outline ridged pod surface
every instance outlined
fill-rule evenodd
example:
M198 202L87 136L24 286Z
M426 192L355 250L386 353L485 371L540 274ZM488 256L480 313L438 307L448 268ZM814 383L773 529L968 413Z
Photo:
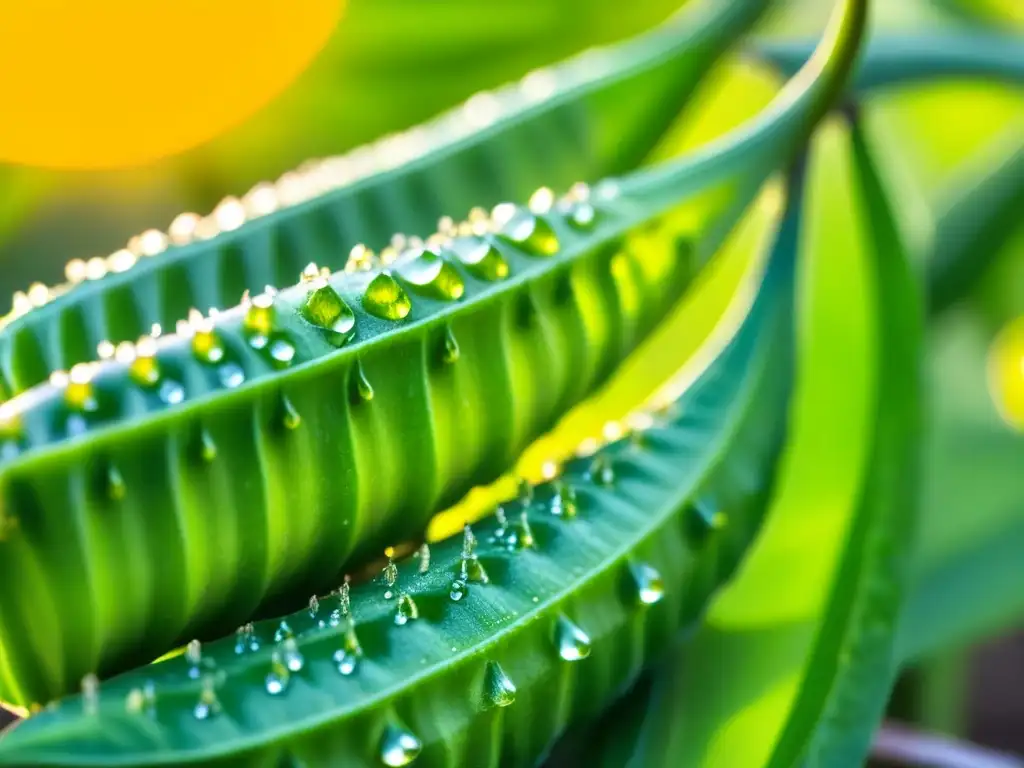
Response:
M679 629L697 619L710 594L732 572L759 527L784 438L792 376L794 260L797 243L797 201L779 227L767 257L752 269L753 297L745 291L693 367L682 372L681 396L655 411L628 418L624 437L566 463L554 479L522 491L483 523L398 564L389 561L378 579L339 590L292 615L239 629L235 636L204 645L193 644L184 655L87 688L20 724L0 740L0 764L48 766L122 765L288 766L532 766L568 725L593 716L671 642Z
M15 311L0 323L0 401L45 380L51 372L93 359L98 344L134 341L157 324L169 329L193 307L204 313L235 304L244 290L258 292L266 285L288 285L310 261L335 271L345 268L353 248L366 244L375 249L386 249L394 233L429 233L443 215L463 216L472 206L491 206L505 199L523 199L542 183L561 190L582 179L591 181L632 168L650 151L713 62L759 17L769 0L743 0L728 3L700 0L660 27L636 39L608 49L592 51L550 69L538 71L496 93L482 93L438 119L342 157L313 162L271 184L260 184L242 198L227 198L208 216L181 215L166 233L150 229L113 255L68 264L68 283L49 290L39 283L15 298Z
M297 594L322 591L356 558L421 532L433 512L504 470L525 446L606 375L677 297L681 277L676 253L640 257L616 246L624 236L684 200L715 193L719 200L712 227L724 232L774 167L793 155L842 83L860 33L861 7L857 2L826 47L762 115L691 157L554 201L536 195L532 207L499 206L487 221L470 222L470 235L440 236L436 250L411 248L386 267L327 276L312 268L293 289L262 294L212 318L191 317L172 335L111 349L109 359L76 367L0 405L3 441L0 474L0 577L20 588L0 594L0 698L17 703L42 702L68 691L88 672L104 677L150 659L193 636L212 637L255 616L268 615Z

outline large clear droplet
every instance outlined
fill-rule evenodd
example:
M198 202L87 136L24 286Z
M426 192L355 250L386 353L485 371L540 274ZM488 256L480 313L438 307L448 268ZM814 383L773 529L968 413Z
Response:
M355 328L355 314L334 288L325 282L317 287L308 294L304 303L300 308L300 312L305 320L323 331L326 339L334 346L341 347L353 336Z
M502 212L499 218L498 236L516 245L528 254L539 256L550 256L556 254L559 248L558 238L546 220L536 215L526 208L517 207Z
M380 755L383 764L392 768L397 768L408 765L413 762L422 750L422 743L415 735L403 727L395 725L389 725L385 731L381 740Z
M305 660L298 646L297 642L294 637L290 637L281 642L280 655L281 659L289 672L298 672L302 670L305 664Z
M380 272L370 283L365 290L362 299L364 309L370 314L386 320L400 320L406 317L411 311L411 301L402 286L388 272Z
M355 625L350 616L345 633L342 648L336 651L333 658L341 675L348 676L355 672L363 655L363 651L355 631Z
M572 485L564 481L556 481L554 485L554 492L550 501L550 511L552 515L568 519L574 518L577 514L578 508L576 492Z
M499 281L508 277L510 270L507 262L492 242L481 237L469 236L455 238L446 246L446 250L454 254L455 258L463 264L471 274L480 279L490 282Z
M418 293L441 300L457 300L463 296L465 287L463 279L452 265L446 262L438 252L424 248L404 253L401 261L396 267L400 276Z
M374 396L374 390L366 375L361 363L357 361L352 372L351 386L351 401L355 404L367 402L371 401Z
M485 673L484 690L484 708L505 707L514 703L516 695L516 688L513 682L505 673L497 662L487 662Z
M575 662L586 658L590 655L591 647L591 641L588 635L577 625L563 615L558 618L556 625L555 640L559 655L564 661Z
M639 563L631 562L629 566L630 573L636 588L637 598L642 605L652 605L660 601L664 595L664 584L660 573L653 567L645 563Z
M279 695L285 692L290 681L291 673L282 658L279 652L275 651L272 655L271 662L271 669L265 679L265 689L269 695Z
M411 596L402 592L398 598L394 620L395 624L399 626L403 626L411 620L416 620L419 616L418 607Z

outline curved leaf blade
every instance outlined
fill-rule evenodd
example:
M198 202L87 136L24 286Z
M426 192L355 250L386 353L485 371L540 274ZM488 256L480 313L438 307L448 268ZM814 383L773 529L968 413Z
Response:
M0 465L7 514L22 509L25 534L5 543L0 567L26 584L17 594L0 595L4 651L12 657L12 677L4 679L4 698L18 702L42 701L67 690L87 671L106 675L157 655L196 634L206 637L268 611L292 595L322 589L347 560L417 533L443 501L490 477L558 412L537 375L557 368L535 366L536 358L521 351L504 369L484 354L459 365L503 377L505 387L490 387L485 376L472 376L465 386L490 419L522 418L495 432L485 419L461 419L430 405L440 386L426 367L444 322L462 325L477 350L500 351L511 344L500 333L512 323L476 322L495 310L515 318L529 292L551 287L568 268L597 269L618 237L689 199L712 197L712 241L722 236L764 178L794 153L839 88L857 48L864 18L863 1L842 4L832 33L807 68L759 118L694 155L622 180L611 212L587 235L557 230L566 247L548 259L502 250L522 271L507 283L487 286L461 304L417 302L405 325L394 327L359 314L365 334L339 350L331 350L301 317L310 289L304 283L277 295L286 328L303 339L300 351L316 357L282 371L246 350L245 384L224 389L209 374L199 397L180 404L144 400L132 383L134 361L104 361L89 377L111 408L93 411L81 434L55 433L53 415L66 415L71 380L36 387L5 404L23 423L28 449ZM239 462L216 464L209 504L195 498L193 471L179 465L207 455L203 429L211 419L219 431L222 449ZM379 374L371 385L380 388L368 416L353 416L338 429L337 389L340 371L367 402L365 368ZM195 333L162 338L156 346L193 372L202 368L194 358ZM334 289L356 306L363 304L378 274L332 276ZM212 328L243 350L249 306L220 314ZM469 434L450 427L469 423L492 449L483 456L458 450ZM92 514L95 509L122 503L147 514L120 518ZM128 489L154 488L156 476L167 493L134 495ZM60 571L37 568L59 550ZM422 488L422 497L409 499L402 493L408 482ZM414 401L407 396L410 383L422 383L423 397ZM248 445L232 436L253 430L260 440ZM296 446L284 437L301 423L304 430ZM128 562L134 593L120 589ZM263 466L261 483L251 483L246 471ZM161 558L140 557L139 539ZM397 376L396 358L411 367L409 375ZM613 359L602 352L595 367L608 369ZM528 381L536 392L524 405L522 392ZM323 479L340 476L349 483L328 487ZM366 456L388 457L365 470ZM58 602L81 592L81 597L58 610ZM362 451L338 444L351 439Z
M606 720L608 734L587 754L603 767L774 765L860 765L886 697L895 666L893 646L903 568L895 551L911 519L905 501L913 489L913 476L907 472L917 428L919 319L910 272L859 132L829 124L816 139L812 156L817 180L811 187L816 214L809 226L844 238L856 263L849 264L834 250L828 250L828 269L833 270L831 302L823 294L812 299L813 324L800 356L795 414L788 460L773 513L745 569L718 603L695 642L679 646L667 668L658 673L649 692L643 688L617 707ZM813 555L832 537L841 540L848 521L845 549L833 559ZM758 582L781 583L792 585L785 593L761 594ZM871 301L873 318L861 307L861 315L842 315L865 298ZM831 594L816 599L814 584L832 581ZM833 447L837 428L854 447ZM827 290L828 282L819 277L813 291ZM828 184L833 194L821 200L822 183ZM839 193L832 185L839 181L852 185ZM838 211L852 211L827 225ZM610 753L604 745L622 740ZM864 270L863 283L851 266ZM815 478L800 476L813 467Z
M208 216L165 234L152 230L109 258L69 265L72 282L15 296L15 310L0 322L0 389L14 395L45 380L48 373L93 359L98 344L134 341L156 324L169 329L193 307L202 312L235 304L243 292L290 283L309 262L333 269L344 268L354 246L385 248L396 232L431 232L442 215L462 216L474 206L491 206L506 199L525 198L542 184L557 189L632 169L658 141L711 64L761 15L769 0L745 0L727 5L704 0L651 32L607 50L593 51L492 93L482 93L432 121L341 157L316 162L285 176L274 186L258 185L241 201L229 197Z
M702 355L667 392L682 388L682 394L638 433L568 463L562 476L503 506L504 514L480 525L475 534L449 540L383 574L383 580L357 585L337 599L337 618L321 620L321 604L159 664L110 680L100 693L74 697L17 725L0 739L0 765L201 765L234 758L248 765L402 765L444 766L454 760L477 766L531 766L566 724L592 716L699 612L709 592L733 568L755 532L782 442L791 376L792 314L796 227L790 215L766 264L755 271L756 295L743 296Z

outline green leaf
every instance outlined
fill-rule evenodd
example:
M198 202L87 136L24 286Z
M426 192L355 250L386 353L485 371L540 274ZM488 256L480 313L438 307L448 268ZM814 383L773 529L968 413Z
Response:
M793 155L840 88L857 48L864 21L863 0L849 0L817 56L758 118L694 154L595 189L593 199L565 198L549 213L502 207L476 236L441 237L441 255L413 249L391 264L306 281L206 319L193 319L181 330L31 389L4 404L6 459L0 466L1 508L13 533L1 543L0 571L24 586L0 597L0 637L7 660L1 693L14 703L46 700L69 689L88 671L106 675L152 658L192 635L214 636L291 598L324 588L347 563L422 532L432 514L476 484L495 478L528 443L609 372L674 298L675 251L664 248L657 262L647 254L617 250L620 239L686 201L708 204L708 248L721 241L763 180ZM424 259L462 280L466 293L441 299L423 293ZM480 271L480 251L506 265L509 275ZM594 207L594 218L577 219L577 206ZM39 570L40 562L61 562L60 569ZM455 363L450 337L461 350Z
M732 571L759 527L783 441L792 370L794 279L800 201L794 200L765 259L752 276L756 290L742 296L702 353L665 391L669 404L638 422L633 433L568 462L557 479L522 491L486 522L397 565L389 561L379 579L349 587L290 616L239 630L238 636L205 645L192 644L185 655L115 678L20 723L0 739L0 765L70 766L217 765L415 765L532 766L565 726L593 716L698 616L710 592Z
M508 199L525 199L541 184L558 190L632 169L656 144L711 64L763 12L768 0L745 0L726 4L704 2L637 39L603 51L594 51L509 85L494 94L483 93L429 123L355 151L349 156L317 162L271 186L258 186L241 201L230 197L199 222L183 219L166 235L153 230L111 256L69 265L70 283L16 297L14 313L0 321L0 368L8 393L15 394L46 380L49 374L95 358L98 344L134 341L157 324L169 330L194 307L203 313L237 304L243 292L292 283L309 262L335 271L345 268L354 247L387 248L396 232L425 235L435 230L442 215L463 217L472 206L488 207Z
M695 640L680 647L668 669L655 672L652 692L627 699L605 720L608 736L593 746L594 764L605 766L677 766L794 765L800 758L809 765L861 765L894 674L893 644L903 578L900 552L912 517L918 398L919 315L913 282L861 133L833 123L823 128L813 143L808 201L810 216L803 247L823 260L806 268L810 297L798 362L798 384L787 461L766 527L741 572L715 605ZM620 738L628 740L611 753L621 757L600 763L596 755ZM625 736L614 725L623 720Z

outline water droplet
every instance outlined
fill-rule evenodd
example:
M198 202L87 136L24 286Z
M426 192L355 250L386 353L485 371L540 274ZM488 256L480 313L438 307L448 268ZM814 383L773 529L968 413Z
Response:
M305 660L294 637L288 637L280 643L280 653L281 659L286 667L291 672L297 672L302 670L305 664Z
M161 371L159 363L153 351L141 352L137 351L128 368L130 378L138 385L145 388L151 388L159 383L161 376Z
M578 661L586 658L590 655L591 647L591 641L588 635L577 625L563 615L557 619L555 634L555 640L559 655L563 660L571 662Z
M217 447L215 442L209 432L204 429L200 429L198 440L198 453L200 458L207 463L214 461L217 455Z
M120 471L114 464L108 466L106 473L106 485L108 497L113 501L119 501L125 498L126 492L126 485L123 477Z
M495 509L494 514L497 525L491 539L492 542L498 542L502 541L508 532L509 526L506 514L504 507L499 505Z
M344 637L342 648L336 651L333 656L340 674L348 676L355 672L363 655L363 651L356 634L354 622L350 616Z
M222 365L217 368L217 374L222 386L227 389L234 389L244 383L245 379L245 373L241 366L233 362L229 362Z
M558 211L565 219L570 226L580 231L588 231L592 229L597 222L597 214L596 210L590 202L585 201L567 201L558 205Z
M169 379L165 379L160 383L157 394L161 401L169 405L176 405L181 403L185 397L185 390L181 383Z
M516 245L529 254L540 256L550 256L558 252L559 244L556 236L548 221L534 214L526 208L516 207L513 211L500 217L505 220L499 224L498 236Z
M310 617L315 619L319 613L320 605L318 597L314 593L314 595L310 597L308 608Z
M417 619L419 616L418 608L412 597L405 593L399 593L394 620L395 624L399 626L405 625L408 621Z
M535 547L536 541L528 517L527 512L524 508L520 513L518 521L516 525L510 528L505 538L506 548L510 551L525 549Z
M294 632L286 620L282 620L279 624L275 631L274 638L274 643L280 643L287 639L294 638Z
M266 345L267 338L273 330L276 322L276 310L273 297L268 291L249 300L245 316L243 320L243 328L250 337L250 342L254 347L261 348Z
M449 595L450 599L455 602L459 602L466 594L468 590L468 585L461 579L454 579L451 584Z
M281 334L277 334L269 340L267 347L267 351L270 357L273 367L279 370L289 367L293 363L296 353L296 348L293 343Z
M265 679L265 689L269 695L278 695L283 693L287 688L290 681L291 674L281 657L278 651L274 651L271 658L271 669Z
M446 261L437 251L427 248L418 248L404 253L396 268L403 280L411 286L414 291L430 297L442 300L456 300L462 297L465 290L464 281L454 267Z
M304 303L300 308L300 312L305 320L323 331L328 342L337 347L341 347L353 336L355 328L355 314L334 288L324 281L308 294Z
M497 707L505 707L514 703L516 695L516 688L513 682L505 673L497 662L487 662L485 670L484 693L484 708Z
M241 626L236 629L236 636L235 653L241 655L248 651L256 651L260 648L260 644L258 640L255 636L255 628L254 624L250 622Z
M369 283L362 297L362 303L365 310L370 314L383 319L392 320L400 320L406 317L411 311L411 302L405 291L397 281L388 272L381 272Z
M447 364L453 364L460 358L460 349L458 343L450 326L446 326L445 329L442 348L442 361Z
M81 692L83 709L86 715L94 715L98 713L99 699L99 678L94 674L90 673L83 677L81 681Z
M280 415L281 423L286 429L293 430L298 428L301 424L301 417L295 407L287 396L282 394L280 404Z
M221 362L225 355L225 349L221 339L209 323L194 332L192 338L192 352L198 360L207 364L216 364Z
M394 586L397 580L398 574L398 570L391 556L389 554L387 563L382 572L384 581L389 590L385 594L385 599L390 599L392 596L390 588Z
M374 390L367 377L361 364L358 360L352 370L350 385L351 395L351 403L356 404L372 401L374 395Z
M382 737L380 749L380 755L382 763L390 768L398 768L408 765L413 762L422 750L422 743L414 734L402 727L395 725L388 725Z
M185 651L185 659L189 665L188 676L193 679L198 679L200 676L200 667L202 660L202 650L200 640L193 639L188 644Z
M430 550L428 542L423 542L418 550L417 555L419 562L418 571L420 574L424 574L429 571L430 563Z
M64 399L69 408L82 412L95 412L98 408L98 403L96 399L94 386L92 380L92 369L86 364L80 364L72 367L65 385L64 394Z
M339 602L339 608L342 616L350 616L350 585L349 578L347 575L338 592Z
M719 510L707 499L700 499L692 506L691 515L694 530L692 532L696 538L702 539L712 532L723 527L726 521L726 514Z
M479 279L491 282L505 279L510 274L509 265L495 245L485 238L473 236L455 238L446 247L446 251L450 252L466 267L469 272Z
M467 524L464 528L464 537L460 565L460 578L463 582L489 584L489 577L484 567L475 553L477 541L472 532L471 527Z
M607 486L612 485L615 481L615 475L614 468L609 457L605 454L598 454L593 459L588 469L588 476L595 484Z
M578 508L576 493L575 488L565 481L556 481L554 484L554 492L550 502L550 511L552 515L568 519L574 518L577 514Z
M663 580L659 572L649 564L630 562L629 568L632 579L636 588L636 595L642 605L652 605L660 601L664 595L664 585Z
M207 675L203 679L202 688L199 699L193 711L194 717L198 720L206 720L220 712L221 706L216 694L214 680L212 676Z

